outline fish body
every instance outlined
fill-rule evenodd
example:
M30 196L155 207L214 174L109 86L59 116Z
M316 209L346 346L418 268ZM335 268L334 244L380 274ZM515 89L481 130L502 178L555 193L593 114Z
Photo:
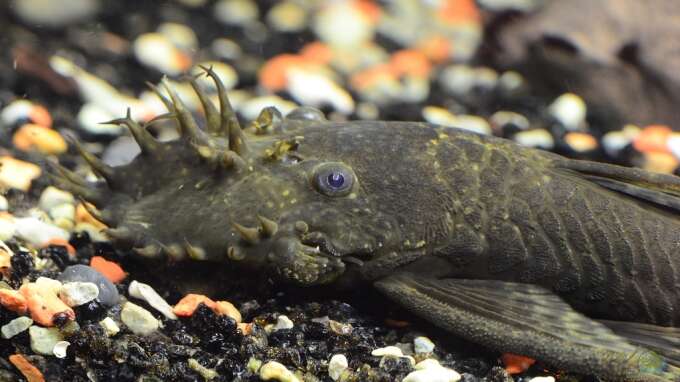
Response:
M127 125L143 150L128 166L109 167L84 150L82 154L104 181L94 186L62 166L54 165L55 182L98 206L95 216L113 228L106 232L118 245L130 247L142 256L215 261L257 270L268 270L285 280L306 285L338 283L357 288L373 285L393 300L452 333L498 350L531 356L567 370L600 375L613 380L680 381L680 182L679 178L615 166L574 160L516 145L511 141L423 123L401 122L329 122L315 109L301 108L284 117L269 107L245 129L241 128L217 76L207 68L219 91L220 108L214 106L194 81L193 85L204 107L207 123L202 129L169 86L157 92L171 112L182 138L162 144L129 117L110 122Z

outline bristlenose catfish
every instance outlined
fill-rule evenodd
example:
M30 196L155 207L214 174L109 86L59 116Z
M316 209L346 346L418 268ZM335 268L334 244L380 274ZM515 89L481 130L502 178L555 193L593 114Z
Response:
M305 285L340 283L359 289L372 284L387 297L455 335L496 350L530 356L567 371L592 374L614 381L680 381L680 178L602 163L574 160L517 145L511 141L425 123L401 122L329 122L316 109L300 108L283 117L275 108L265 108L256 120L242 130L217 74L205 67L218 89L219 106L191 79L205 112L206 126L201 128L171 87L155 88L181 133L181 139L162 143L129 116L111 122L128 126L142 151L130 164L112 168L80 147L81 154L104 181L93 183L59 165L53 165L54 181L98 207L91 212L111 228L106 232L117 245L131 247L142 256L232 262L260 271L268 270L286 280Z

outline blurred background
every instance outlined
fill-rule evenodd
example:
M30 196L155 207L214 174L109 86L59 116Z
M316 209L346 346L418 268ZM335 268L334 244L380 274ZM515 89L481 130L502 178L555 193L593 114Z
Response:
M123 115L129 105L136 119L146 121L165 110L150 93L144 82L157 83L164 74L174 81L196 71L197 65L213 65L229 88L232 101L242 119L253 119L264 105L275 105L285 113L299 103L319 107L332 119L372 119L423 120L511 138L520 143L569 155L644 167L655 171L672 172L677 168L680 140L671 130L680 123L680 114L676 111L680 94L680 5L672 0L580 0L560 1L538 0L339 0L333 1L171 0L6 0L0 8L0 104L4 134L14 134L19 126L10 106L21 100L44 106L57 132L65 128L94 142L112 142L124 133L119 127L97 124ZM182 98L194 108L197 104L186 84L178 84ZM106 155L111 163L125 162L134 152ZM158 134L171 140L173 132L159 127Z

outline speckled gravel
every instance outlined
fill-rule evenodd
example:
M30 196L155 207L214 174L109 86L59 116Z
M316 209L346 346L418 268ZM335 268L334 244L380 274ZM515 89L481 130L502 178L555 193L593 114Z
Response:
M149 263L111 246L77 199L53 187L38 164L44 164L45 155L56 155L68 168L83 169L83 163L63 137L74 133L109 163L123 163L136 154L119 127L97 123L121 116L129 105L140 119L157 112L158 104L146 97L145 80L156 84L164 74L175 76L202 62L213 65L233 90L230 96L241 117L252 118L266 105L275 104L285 113L301 101L318 104L331 119L369 119L426 120L510 138L523 144L581 158L643 165L650 160L633 146L641 128L609 125L606 118L592 113L578 95L566 94L546 100L533 95L518 72L488 67L484 55L471 56L481 37L480 22L452 26L462 57L439 57L437 65L406 69L396 78L360 82L373 72L356 69L362 65L379 72L355 54L365 53L365 60L389 60L389 55L415 42L395 29L376 26L370 14L356 17L357 35L338 35L338 14L357 15L358 9L338 3L333 9L313 2L232 0L120 1L82 3L102 5L71 15L85 21L70 25L66 14L47 25L28 25L0 4L0 41L6 48L0 54L0 184L7 189L0 198L0 239L8 245L0 289L9 291L39 280L44 289L57 288L52 297L74 312L75 321L61 313L41 323L0 305L0 380L17 380L34 366L46 381L257 381L264 379L284 381L483 381L490 382L529 381L534 377L551 378L559 372L539 363L513 378L504 369L498 353L457 339L403 310L372 291L303 290L274 284L264 275L240 275L213 265ZM298 54L318 37L332 46L333 66L342 75L327 77L322 63L308 71L286 73L286 87L266 95L257 71L271 58L283 53ZM202 293L214 300L233 302L242 323L201 302L190 317L174 313L171 306L190 293ZM398 13L407 2L397 1L389 6L389 25L405 25L425 31L429 13ZM128 275L115 284L90 266L93 256L117 262ZM656 157L656 165L675 171L680 139L668 131L669 157ZM172 139L172 132L161 128L153 131L162 139ZM561 380L588 381L593 379L561 374ZM23 19L45 19L43 14L22 15ZM398 66L393 55L391 71Z

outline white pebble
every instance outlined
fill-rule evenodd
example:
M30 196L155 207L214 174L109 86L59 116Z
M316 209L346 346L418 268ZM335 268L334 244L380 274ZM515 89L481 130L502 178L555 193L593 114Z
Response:
M345 355L341 354L336 354L331 357L328 366L328 373L331 379L337 381L345 370L348 368L348 361Z
M9 322L1 327L0 330L3 339L9 339L18 334L24 331L29 328L33 324L33 320L30 318L25 316L21 316L14 319Z
M30 25L55 27L78 23L87 19L94 15L100 8L101 4L99 0L14 0L8 8L16 13L19 17Z
M489 119L492 125L498 128L502 128L508 125L512 125L516 127L520 130L525 130L530 127L530 123L528 119L523 115L515 112L509 111L496 111Z
M194 370L198 373L203 377L205 381L209 381L219 376L219 374L213 369L208 368L200 364L197 360L193 358L189 358L187 362L189 367Z
M416 370L408 374L401 382L456 382L461 379L461 375L452 369L441 366L438 361L431 359L427 359L420 362L415 366Z
M0 219L0 240L5 241L9 240L15 235L16 231L15 219L10 216L2 216Z
M300 4L294 1L283 1L273 6L269 11L266 17L268 24L272 26L275 30L283 32L298 32L305 28L307 23L307 10Z
M130 302L125 302L121 311L121 320L133 333L143 335L149 334L155 331L159 328L159 321L147 310L137 305Z
M238 111L248 120L255 120L263 108L270 106L273 106L280 111L282 115L286 115L291 111L295 109L298 105L275 95L271 95L269 96L263 96L252 98L244 102L238 107Z
M288 83L287 89L296 101L308 106L317 107L324 105L329 105L342 114L349 114L353 112L355 107L354 101L349 93L327 76L318 72L292 68L286 72L287 83Z
M96 284L89 282L68 282L63 284L59 292L60 299L67 305L71 307L79 306L89 302L98 297L99 293L99 289Z
M285 315L279 315L277 319L277 321L273 328L273 331L275 331L283 329L291 329L294 327L294 323Z
M92 134L114 136L121 134L124 130L124 126L113 124L103 124L102 122L109 121L121 116L114 116L106 109L92 102L88 102L81 107L76 117L79 127Z
M412 103L417 103L425 101L429 95L430 91L430 81L426 78L411 76L405 76L402 80L402 85L398 97L401 101Z
M680 158L680 134L676 133L672 133L668 139L666 143L667 146L669 150L676 158Z
M110 240L102 230L102 229L91 224L86 222L82 222L75 225L72 230L74 232L87 232L90 238L94 242L109 242Z
M67 353L67 349L70 344L70 342L66 341L58 341L53 348L53 354L56 358L60 358L61 359L66 358Z
M532 130L522 131L514 135L513 139L518 143L524 146L535 148L539 148L549 150L554 147L554 139L552 135L547 130L543 129L534 129Z
M415 338L413 342L414 345L414 349L415 353L430 353L434 350L435 346L435 345L429 338L422 336L420 336Z
M386 346L386 347L375 349L371 352L371 355L376 356L393 356L400 357L404 355L402 351L399 347L393 346Z
M488 122L483 118L478 116L472 115L466 115L464 114L455 116L455 125L452 127L455 127L480 134L489 135L491 134L491 128Z
M33 245L39 247L53 239L59 239L68 240L70 235L67 231L33 217L28 217L24 218L16 218L15 220L16 235Z
M188 59L165 35L158 33L146 33L137 37L133 44L133 48L134 54L137 60L144 65L158 70L163 73L171 76L175 76L180 74L187 69Z
M76 210L74 205L70 203L66 203L59 205L52 208L48 211L49 216L56 222L57 220L62 219L73 221L75 217L75 212Z
M131 108L131 115L133 119L138 120L148 117L150 111L144 103L137 99L120 93L118 89L105 81L84 70L68 59L58 56L51 56L49 62L51 68L60 74L64 76L72 78L78 86L79 92L85 103L93 103L104 109L109 113L116 118L125 115L128 108ZM98 122L103 122L106 120L101 120Z
M13 101L3 108L0 114L0 120L4 126L9 126L20 120L28 119L31 113L33 106L33 102L23 99L19 99Z
M513 71L506 71L499 77L498 82L498 87L503 91L507 93L515 92L523 87L525 83L523 76L517 72Z
M116 322L110 317L107 316L107 317L100 321L99 323L104 329L108 337L112 337L119 333L120 329Z
M495 87L498 82L499 77L497 72L491 68L487 67L479 67L474 70L475 78L475 87L486 91L490 91Z
M0 211L7 211L9 207L9 203L5 196L1 195L0 196Z
M192 52L198 50L198 39L193 29L183 24L167 22L162 24L157 28L157 32L168 38L175 46L188 52Z
M555 382L555 378L552 376L537 376L539 377L535 377L529 380L529 382Z
M69 192L62 190L52 186L48 186L41 194L39 200L39 204L40 208L46 212L57 206L64 204L73 204L75 200L74 196Z
M611 131L602 136L602 145L606 153L611 156L617 156L620 152L623 149L633 141L620 131Z
M211 68L218 76L222 82L226 90L234 89L238 82L238 75L235 69L228 64L217 61L204 61L194 66L191 71L192 74L204 74L205 72L200 68L201 66ZM207 76L203 75L196 80L202 85L203 89L207 89L213 92L217 92L217 88L213 80Z
M102 161L111 166L121 166L130 163L141 151L139 146L133 138L128 136L121 136L110 143L102 154Z
M57 296L62 287L62 283L58 280L46 277L41 276L36 279L35 284L40 289L49 291Z
M372 40L375 30L370 20L355 6L353 2L345 1L329 2L316 13L316 17L313 24L313 28L320 40L333 46L348 49L357 48L365 42Z
M471 91L475 85L476 78L475 77L475 70L469 66L465 65L452 65L445 68L440 75L439 80L444 89L455 95L464 95Z
M431 106L427 106L423 108L422 113L423 117L427 122L444 126L452 127L487 135L491 134L491 128L488 122L484 119L478 116L470 115L455 115L446 109L441 107Z
M577 130L585 128L585 123L587 108L585 103L582 98L575 94L571 93L565 93L558 97L548 108L550 114L562 124L567 130Z
M58 328L53 327L47 328L35 325L34 325L29 328L30 346L35 353L43 355L53 355L53 350L55 346L59 341L63 341L63 337Z
M256 3L251 0L219 0L214 7L214 15L217 20L228 25L246 25L258 19L259 15L259 10Z
M294 373L289 370L282 364L278 362L274 361L269 361L262 366L259 371L259 375L262 380L276 380L282 382L300 382L299 378L296 377Z
M133 280L130 284L128 290L129 295L136 298L144 300L152 307L169 319L177 319L177 317L174 313L172 307L149 285Z
M242 50L238 44L232 40L227 38L217 38L212 42L211 47L212 51L219 57L223 59L230 60L234 60L240 58L242 55Z

